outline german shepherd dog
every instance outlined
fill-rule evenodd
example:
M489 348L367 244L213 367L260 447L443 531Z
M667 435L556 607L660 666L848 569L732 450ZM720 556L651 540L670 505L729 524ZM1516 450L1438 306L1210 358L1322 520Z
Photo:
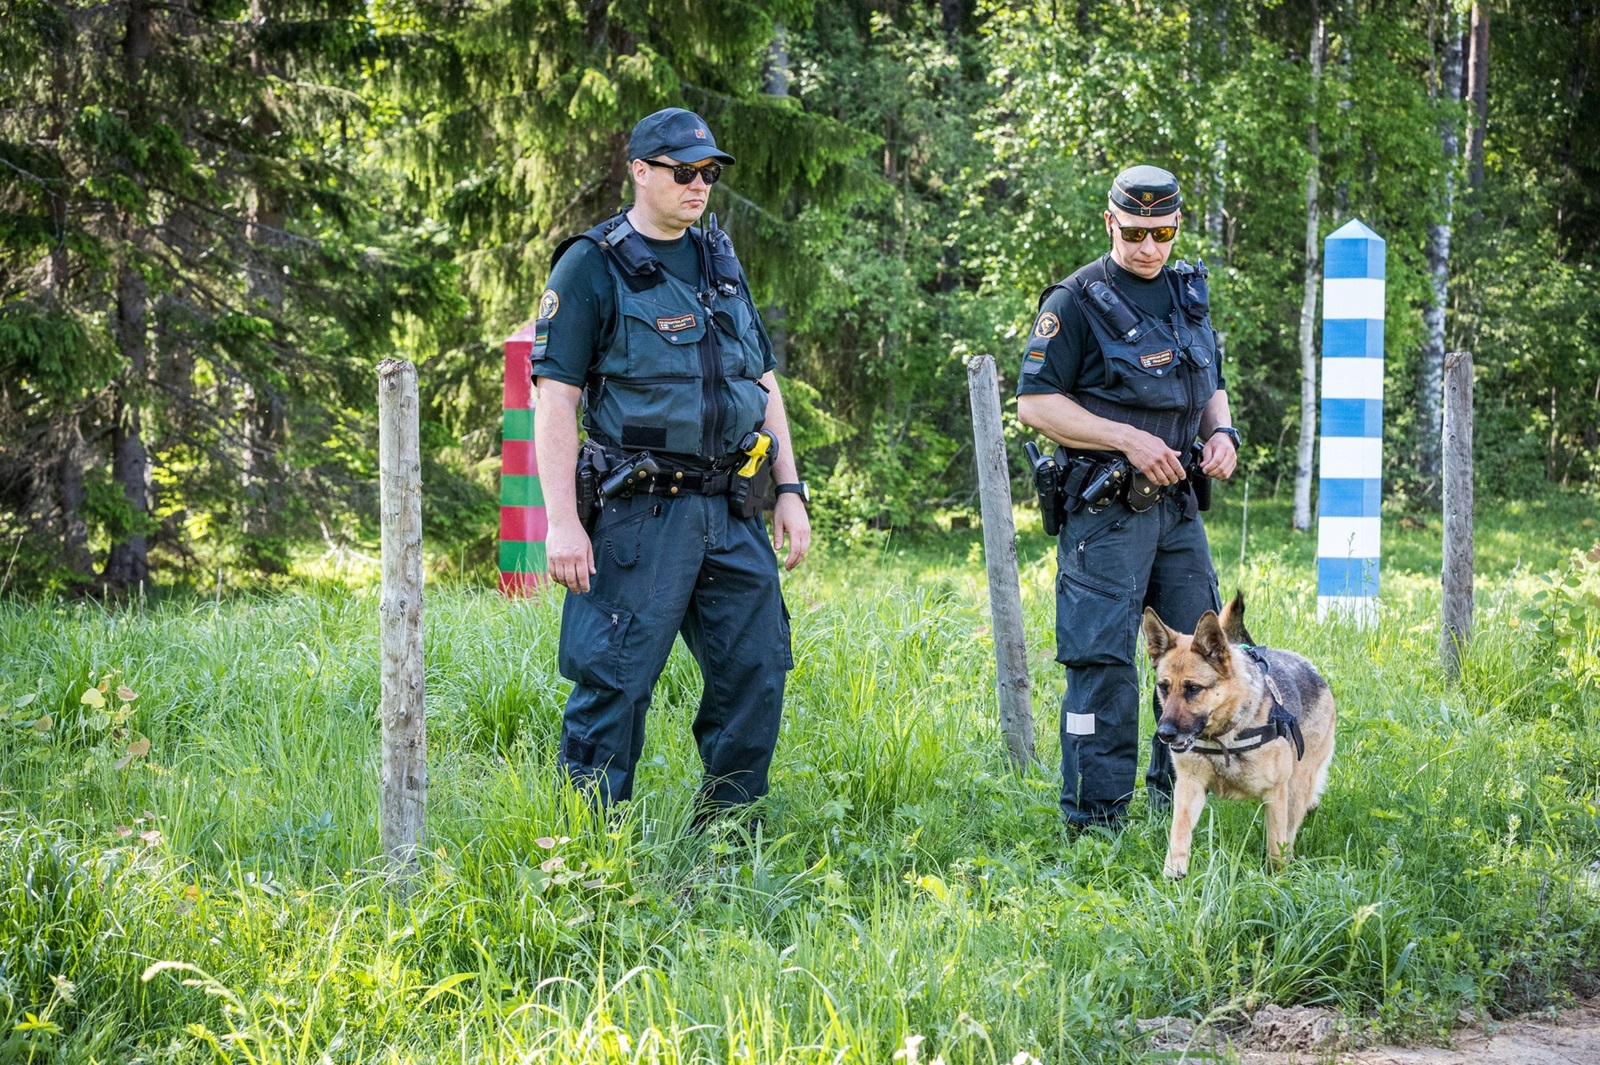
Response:
M1295 836L1306 813L1315 807L1325 786L1334 749L1335 705L1328 685L1309 661L1291 652L1253 647L1244 626L1244 600L1240 593L1218 614L1206 611L1192 636L1173 631L1148 607L1142 622L1161 706L1157 737L1171 749L1177 771L1172 823L1163 874L1176 880L1187 875L1193 830L1210 792L1224 798L1252 799L1266 802L1266 840L1270 864L1280 869L1292 851Z

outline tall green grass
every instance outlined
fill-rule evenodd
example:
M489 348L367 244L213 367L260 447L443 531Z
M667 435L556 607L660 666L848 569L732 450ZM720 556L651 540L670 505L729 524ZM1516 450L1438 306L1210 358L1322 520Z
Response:
M1225 590L1243 585L1256 638L1307 652L1325 669L1340 705L1340 739L1329 789L1287 873L1266 873L1260 812L1248 803L1211 803L1197 834L1194 871L1177 885L1160 879L1166 824L1138 798L1126 831L1068 836L1059 825L1051 557L1042 535L1024 532L1023 575L1041 761L1025 775L1009 772L996 722L983 570L969 537L815 560L786 585L797 644L781 745L761 828L688 833L699 769L690 734L699 674L680 647L658 686L637 802L604 819L560 785L552 760L566 684L554 669L559 604L516 602L463 586L428 590L429 848L417 891L402 903L386 892L377 855L377 601L373 588L310 584L296 593L136 607L7 603L0 618L0 1061L343 1062L888 1062L911 1036L948 1062L1130 1062L1154 1057L1132 1020L1177 1013L1224 1026L1265 1003L1326 1005L1396 1033L1444 1031L1459 1013L1534 1009L1595 988L1600 964L1600 644L1595 567L1572 562L1582 516L1485 515L1476 635L1460 687L1446 688L1436 666L1438 597L1425 526L1393 536L1380 628L1317 622L1310 538L1285 535L1283 507L1255 508L1241 569L1238 510L1215 511L1211 524Z

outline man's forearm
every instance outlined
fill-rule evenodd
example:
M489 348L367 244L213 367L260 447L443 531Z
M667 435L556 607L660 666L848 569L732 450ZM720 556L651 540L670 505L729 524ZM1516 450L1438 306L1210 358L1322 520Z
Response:
M1058 393L1035 393L1018 396L1018 415L1023 424L1038 430L1057 443L1072 448L1087 450L1122 451L1126 449L1128 426L1094 415L1068 396Z
M535 447L547 517L551 523L569 520L577 523L576 496L576 472L579 443L576 412L580 389L546 378L538 380L538 404L535 419Z
M1204 407L1200 425L1200 437L1204 441L1217 427L1232 426L1231 413L1228 397L1224 390L1218 389Z

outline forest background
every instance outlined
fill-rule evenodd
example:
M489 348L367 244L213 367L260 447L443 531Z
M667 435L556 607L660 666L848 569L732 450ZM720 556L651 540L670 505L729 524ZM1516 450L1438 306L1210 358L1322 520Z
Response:
M495 556L503 340L531 316L555 245L624 202L627 130L642 115L671 104L697 109L737 157L711 202L737 243L778 346L801 471L812 482L822 542L841 546L968 520L977 507L963 359L994 353L1008 393L1040 289L1104 250L1099 215L1111 174L1138 161L1178 173L1188 201L1177 256L1206 259L1245 469L1259 495L1295 490L1298 516L1310 501L1310 436L1303 438L1302 367L1314 354L1320 238L1355 217L1388 240L1386 506L1403 517L1437 505L1439 378L1445 350L1476 353L1478 492L1490 502L1600 484L1600 388L1594 266L1600 255L1599 4L1365 0L1032 3L689 0L0 0L0 541L8 590L96 592L281 580L307 559L368 551L376 540L375 363L388 356L417 362L424 392L424 514L436 571L489 579Z

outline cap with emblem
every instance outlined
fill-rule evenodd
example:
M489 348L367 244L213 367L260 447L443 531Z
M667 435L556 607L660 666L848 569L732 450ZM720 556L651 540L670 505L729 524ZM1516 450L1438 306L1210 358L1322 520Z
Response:
M628 147L629 159L648 159L665 154L680 163L693 163L708 159L715 159L725 164L733 164L736 159L718 148L706 122L695 113L681 108L668 108L656 112L639 121L632 130Z
M1173 174L1161 168L1149 165L1139 165L1124 170L1115 178L1109 194L1110 201L1117 208L1140 217L1158 217L1178 212L1183 203L1177 180Z

